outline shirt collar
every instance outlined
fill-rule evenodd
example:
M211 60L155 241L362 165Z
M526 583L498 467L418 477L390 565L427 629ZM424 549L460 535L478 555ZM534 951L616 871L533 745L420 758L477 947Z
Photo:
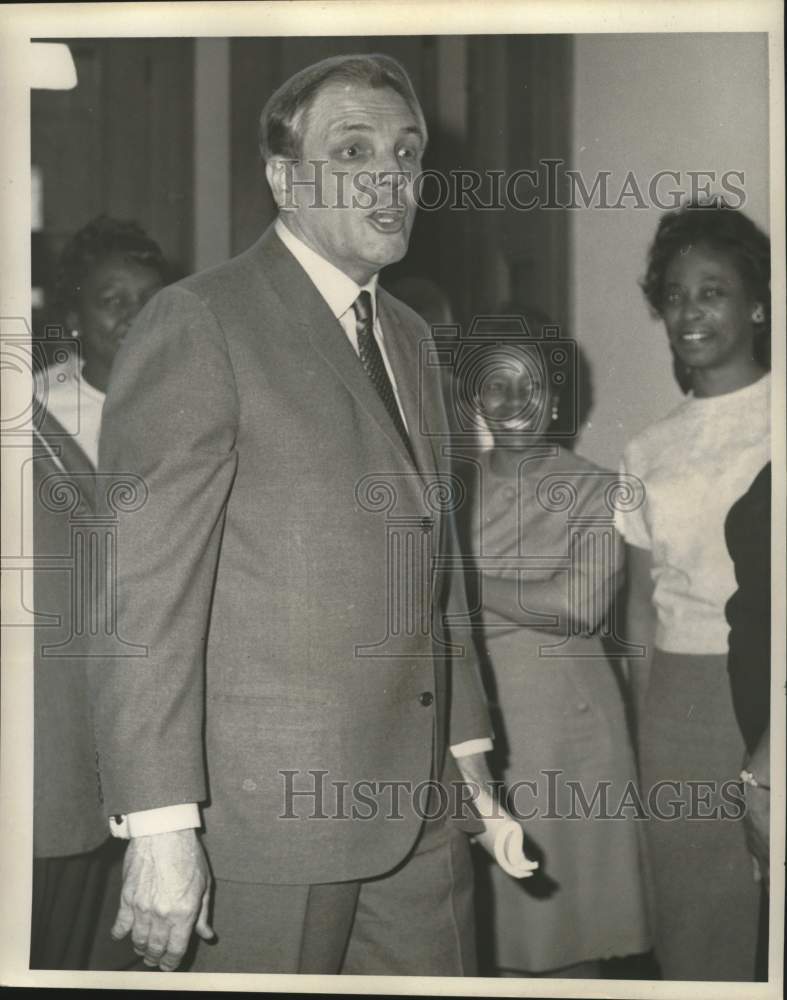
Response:
M377 317L376 291L378 278L377 273L363 286L357 285L350 277L308 246L291 232L280 217L276 219L275 226L276 234L305 271L331 310L334 316L338 319L350 308L362 290L368 290L371 295L375 322Z

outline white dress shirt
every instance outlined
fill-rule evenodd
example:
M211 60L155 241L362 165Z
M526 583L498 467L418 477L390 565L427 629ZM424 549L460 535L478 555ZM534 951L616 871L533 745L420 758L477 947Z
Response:
M297 238L279 218L275 224L275 232L304 270L341 325L357 354L359 353L353 304L362 290L369 290L373 304L374 332L406 428L407 422L401 404L396 382L386 351L376 303L377 277L376 273L364 286L359 286L348 276ZM199 827L201 823L197 803L187 803L130 813L126 816L110 819L110 830L114 836L127 838ZM483 737L452 746L451 753L458 758L492 750L492 740Z
M373 330L406 429L407 421L402 408L398 388L386 350L381 326L378 318L376 295L378 277L376 273L364 286L359 286L343 272L313 250L296 237L279 218L275 224L276 234L306 272L340 324L357 354L359 354L355 316L353 304L363 289L370 293L373 311Z

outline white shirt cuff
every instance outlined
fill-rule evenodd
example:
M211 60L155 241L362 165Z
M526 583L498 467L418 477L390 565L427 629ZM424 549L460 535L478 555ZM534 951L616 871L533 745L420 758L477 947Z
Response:
M112 816L109 821L111 836L126 839L201 827L201 820L198 806L195 802L175 805L134 812L120 816Z
M461 743L453 745L450 748L452 754L455 758L459 758L492 751L493 747L492 739L488 737L484 737L465 741Z

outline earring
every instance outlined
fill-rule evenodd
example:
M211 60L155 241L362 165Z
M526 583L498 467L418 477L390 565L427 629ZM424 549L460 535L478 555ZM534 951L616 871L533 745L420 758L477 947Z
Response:
M552 422L556 422L559 417L559 398L554 396L552 403L551 416Z
M762 304L758 302L753 311L751 316L752 322L759 324L765 322L765 312Z

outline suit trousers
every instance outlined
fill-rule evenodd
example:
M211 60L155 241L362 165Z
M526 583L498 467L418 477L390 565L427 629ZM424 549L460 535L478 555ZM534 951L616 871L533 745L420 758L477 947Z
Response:
M393 871L369 880L319 885L269 885L215 880L213 926L218 939L211 943L199 942L190 972L300 973L309 974L473 976L476 972L475 931L472 903L473 879L468 837L441 819L424 825L423 832L411 853Z

